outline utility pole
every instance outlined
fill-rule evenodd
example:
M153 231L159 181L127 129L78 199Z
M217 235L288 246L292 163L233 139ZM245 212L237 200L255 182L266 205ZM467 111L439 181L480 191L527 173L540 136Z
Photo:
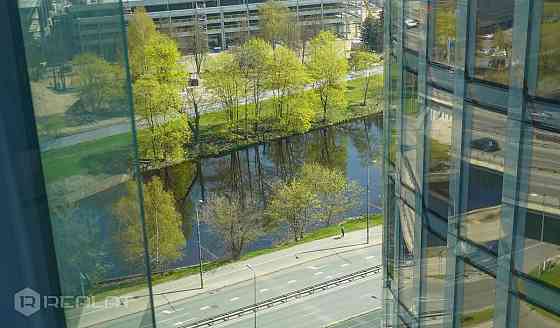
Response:
M254 315L254 328L257 328L257 282L256 273L253 267L249 264L247 264L246 267L251 271L253 275L254 303L254 311L253 309Z
M202 256L201 235L200 230L199 209L199 205L203 204L203 200L199 200L197 205L196 203L195 206L196 219L197 229L197 238L198 250L199 264L200 284L202 290L204 288L203 275L203 260Z

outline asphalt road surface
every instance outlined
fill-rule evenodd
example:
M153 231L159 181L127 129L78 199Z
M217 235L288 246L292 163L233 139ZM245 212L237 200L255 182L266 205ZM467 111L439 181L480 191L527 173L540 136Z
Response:
M257 281L257 297L259 301L277 296L369 267L381 264L381 245L377 245L347 252L343 250L335 255L304 263L301 265L267 275L259 277ZM205 293L163 306L156 308L156 318L159 327L176 327L227 312L254 303L254 293L253 280L248 280L241 283ZM352 293L346 291L347 288L355 291L353 285L341 285L343 286L320 294L319 299L328 294L333 305L339 304L339 309L333 312L333 316L326 316L325 318L335 317L339 320L368 310L368 308L359 306L354 308L345 304L352 298L362 299L361 294L351 297ZM149 327L148 311L133 314L101 324L94 327L102 327L127 328L137 327L143 323ZM381 297L380 280L382 276L380 272L372 278L367 278L363 281L373 281L372 286L380 285L370 291L369 299L375 293L376 298ZM307 308L307 303L316 297L306 297L298 301L297 309ZM259 312L259 316L264 315L265 312ZM324 317L318 311L318 317ZM154 297L166 297L164 295ZM319 302L315 300L312 304Z

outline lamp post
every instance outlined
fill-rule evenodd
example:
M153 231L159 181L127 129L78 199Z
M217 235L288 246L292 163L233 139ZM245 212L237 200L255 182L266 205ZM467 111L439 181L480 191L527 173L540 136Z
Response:
M257 286L256 273L253 267L249 264L247 264L246 267L252 272L253 276L254 297L254 328L257 328Z
M204 204L202 200L199 200L197 205L196 203L195 206L196 219L197 231L197 237L198 251L199 263L200 281L200 285L202 290L204 288L203 277L203 268L202 255L201 238L200 227L199 212L199 208L198 204L200 205Z

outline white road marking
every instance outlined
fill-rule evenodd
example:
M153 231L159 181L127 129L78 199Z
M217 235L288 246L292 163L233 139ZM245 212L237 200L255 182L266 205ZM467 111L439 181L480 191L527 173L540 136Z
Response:
M240 299L239 297L234 297L230 299L230 302L232 302L236 301Z
M269 289L265 289L267 288L263 289L260 289L260 292L263 293L269 291Z
M177 322L173 325L177 326L182 325L186 323L195 319L197 318L195 317L188 319L184 321Z
M203 306L205 307L201 307L200 310L202 311L210 309L210 306Z
M286 283L291 284L292 284L296 282L298 280L291 280Z
M320 267L313 266L309 266L308 269L317 270L324 268L326 266L318 266Z
M175 312L176 311L167 310L163 310L162 313L165 314L171 314Z
M349 263L345 263L339 266L344 267L351 265Z
M366 261L367 260L374 258L376 256L369 256L365 257Z
M314 275L320 275L324 273L321 271L314 273Z
M325 280L329 280L333 278L331 275L329 275L325 277Z

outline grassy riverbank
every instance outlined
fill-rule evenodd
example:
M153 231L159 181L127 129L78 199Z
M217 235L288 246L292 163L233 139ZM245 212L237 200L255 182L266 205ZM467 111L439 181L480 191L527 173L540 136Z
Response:
M43 164L45 176L50 183L72 176L78 175L121 174L127 172L132 156L132 137L130 133L125 133L48 151L43 154ZM240 134L237 128L228 123L226 113L222 111L201 114L201 141L204 145L202 157L212 157L252 145L280 138L284 138L294 134L294 132L285 131L276 127L267 117L272 117L273 111L270 100L265 100L263 104L262 121L259 125L258 133ZM342 123L358 118L367 116L382 110L382 94L383 86L382 75L372 77L367 107L361 104L363 92L362 87L364 78L348 81L346 95L348 105L346 109L332 112L326 122L321 119L320 108L316 108L317 114L316 118L312 123L311 130ZM195 153L191 144L187 153L188 158L195 158L200 155ZM245 109L251 111L251 104Z
M321 228L306 234L303 239L297 242L290 240L280 243L271 247L248 252L243 255L240 259L241 261L282 250L298 245L317 240L334 237L340 234L340 229L338 225L333 225ZM144 276L139 278L130 279L116 283L99 286L93 288L90 293L95 296L96 301L101 301L107 297L121 295L147 288ZM199 266L193 266L182 269L172 270L163 274L154 274L152 281L153 285L176 280L189 276L199 274ZM348 232L366 229L366 222L365 217L344 220L345 231ZM203 271L209 271L235 262L228 260L220 260L216 261L203 263ZM383 219L381 214L370 217L370 227L374 227L383 223Z

